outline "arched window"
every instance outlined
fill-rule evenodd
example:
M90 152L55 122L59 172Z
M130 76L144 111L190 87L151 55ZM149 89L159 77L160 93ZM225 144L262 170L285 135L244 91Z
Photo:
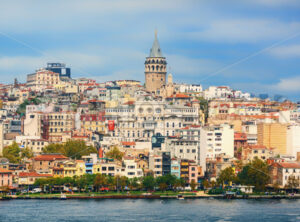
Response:
M152 66L152 70L153 72L155 68L153 64Z
M157 64L156 69L158 72L159 70L159 66Z

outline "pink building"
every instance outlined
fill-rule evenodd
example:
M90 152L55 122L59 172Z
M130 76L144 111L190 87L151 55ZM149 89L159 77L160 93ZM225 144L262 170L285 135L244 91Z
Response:
M13 178L12 171L0 168L0 187L8 186L12 186L13 180Z
M197 183L198 181L198 168L197 164L190 163L189 168L189 183L191 183L193 181Z

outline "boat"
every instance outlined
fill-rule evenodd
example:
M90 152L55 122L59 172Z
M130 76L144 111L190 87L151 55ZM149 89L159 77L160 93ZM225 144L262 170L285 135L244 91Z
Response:
M185 200L184 199L183 195L179 195L178 194L177 199L181 200Z
M61 193L60 200L66 200L67 198L65 194Z

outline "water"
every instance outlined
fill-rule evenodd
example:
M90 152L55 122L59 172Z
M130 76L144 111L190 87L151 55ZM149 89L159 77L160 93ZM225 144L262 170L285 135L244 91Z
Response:
M7 221L11 222L16 221L41 221L45 222L52 221L81 221L85 222L102 221L273 221L300 221L300 200L214 200L203 199L189 200L134 200L130 199L128 200L34 200L22 200L0 201L0 221Z

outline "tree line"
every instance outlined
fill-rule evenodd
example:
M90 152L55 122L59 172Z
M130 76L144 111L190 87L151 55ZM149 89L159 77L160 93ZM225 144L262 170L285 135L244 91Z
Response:
M245 185L254 186L256 191L261 191L265 190L266 185L269 183L270 179L269 171L269 167L266 162L265 162L257 158L243 166L241 165L237 165L236 168L237 166L239 172L237 174L235 173L233 168L232 167L228 167L221 171L219 175L215 184L213 185L218 185L223 187L228 186L232 183L237 184ZM208 182L206 182L205 186L209 186Z
M65 143L56 143L50 144L44 147L42 150L43 153L59 153L64 155L67 157L74 159L79 159L84 155L88 155L91 153L97 153L97 149L96 148L92 146L88 146L85 142L86 141L74 140L70 140ZM6 158L12 163L21 163L24 159L28 159L33 157L33 153L30 147L20 148L18 144L14 141L12 144L3 148L3 154L2 156ZM112 156L117 155L118 158L121 155L114 150L112 153Z
M104 188L116 191L116 190L121 191L129 190L133 191L138 190L151 191L158 190L162 191L171 190L176 191L185 187L185 182L182 178L178 178L175 176L170 174L154 178L153 176L147 176L136 178L129 178L125 176L112 176L101 174L86 174L81 176L67 177L62 177L40 178L35 181L34 186L38 186L42 188L46 187L49 192L53 191L55 187L60 187L65 186L70 187L71 191L75 186L79 192L86 191L84 192L90 191L99 192Z

